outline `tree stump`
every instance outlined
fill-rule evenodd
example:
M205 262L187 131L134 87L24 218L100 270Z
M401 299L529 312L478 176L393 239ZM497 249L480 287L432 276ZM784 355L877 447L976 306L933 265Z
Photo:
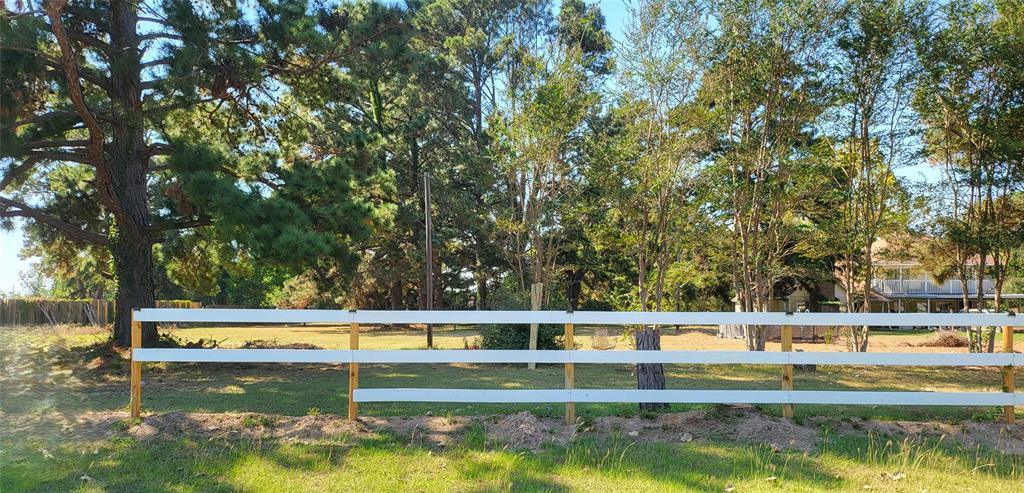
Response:
M653 389L658 390L665 390L665 374L663 364L642 364L637 364L637 388L643 390ZM635 331L636 350L660 350L660 332L657 328L646 329ZM641 412L654 412L669 409L669 403L639 403Z

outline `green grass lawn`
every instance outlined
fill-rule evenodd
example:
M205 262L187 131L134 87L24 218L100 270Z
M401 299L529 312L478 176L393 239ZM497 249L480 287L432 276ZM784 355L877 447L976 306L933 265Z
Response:
M434 449L385 432L368 439L337 435L312 443L189 436L173 439L139 440L126 432L95 440L75 435L76 424L82 415L123 410L127 402L127 362L94 344L98 336L87 334L54 335L14 333L0 335L0 386L0 491L509 491L805 491L874 489L888 491L1014 491L1024 482L1024 458L935 440L903 442L880 436L842 435L823 429L823 444L812 452L778 451L767 446L721 441L678 443L632 443L628 437L582 437L565 446L549 445L539 451L519 451L486 441L482 434L470 429L457 445ZM143 412L253 412L303 417L314 408L323 413L345 414L348 375L344 366L280 365L147 364L144 369ZM560 388L564 369L550 364L531 371L520 365L365 365L361 370L362 387ZM913 368L819 367L817 372L797 371L796 389L913 390L999 390L1000 373L990 368ZM666 368L668 388L779 389L779 368L767 366L670 365ZM798 421L814 416L908 420L991 420L999 417L995 408L851 406L796 406ZM562 405L510 405L411 403L364 403L360 415L374 416L495 414L526 410L541 416L561 416ZM577 365L577 387L634 388L633 369L627 365ZM366 334L363 346L373 348L421 348L422 333L397 331ZM606 415L636 415L634 404L578 404L578 414L585 419ZM262 328L232 333L232 341L287 339L288 333ZM440 347L460 347L468 333L439 331ZM320 347L341 347L342 334L329 328L320 333ZM779 415L778 406L761 406L765 413ZM201 327L186 335L204 337ZM701 406L674 406L675 411Z

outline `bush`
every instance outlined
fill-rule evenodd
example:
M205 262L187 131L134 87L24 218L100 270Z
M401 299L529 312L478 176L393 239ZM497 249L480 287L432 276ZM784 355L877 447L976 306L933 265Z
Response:
M529 325L514 324L499 324L484 326L481 330L481 337L480 348L485 349L505 349L514 350L529 349L529 339L530 329ZM562 337L564 328L559 325L539 325L537 349L544 350L552 350L563 349Z

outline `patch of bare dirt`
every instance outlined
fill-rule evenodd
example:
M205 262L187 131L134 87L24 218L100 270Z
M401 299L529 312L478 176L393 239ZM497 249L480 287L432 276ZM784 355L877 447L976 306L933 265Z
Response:
M848 434L861 434L870 433L881 436L887 436L900 440L907 438L916 439L926 438L941 439L958 443L968 448L983 446L991 448L1006 454L1020 455L1024 453L1024 424L1018 423L1011 425L995 422L980 422L968 421L954 424L938 422L855 420L845 419L827 421L837 432ZM816 423L826 421L822 417L810 421Z
M453 416L438 417L430 416L418 416L414 417L364 417L359 419L373 429L386 430L415 444L436 447L442 447L454 444L461 441L466 431L481 418L475 417Z
M544 443L553 443L564 444L569 442L573 437L576 431L576 426L566 425L560 418L553 418L541 419L528 412L521 412L512 415L498 416L491 417L487 422L486 427L489 440L503 443L512 448L531 449L537 449Z
M479 425L483 426L489 443L496 446L536 450L546 443L568 444L577 436L612 438L641 443L702 443L725 440L764 445L776 450L813 451L820 443L822 426L827 425L837 433L882 436L943 439L969 447L984 446L1009 454L1024 454L1024 426L982 422L947 423L859 420L820 418L810 419L801 424L763 414L752 406L716 406L712 409L658 415L651 418L606 416L575 425L565 425L560 418L541 418L527 412L505 415L474 417L469 416L363 417L354 422L332 415L295 417L246 413L168 413L149 416L126 432L140 439L166 438L171 439L186 435L233 439L275 439L313 442L331 437L369 438L383 432L393 434L412 443L430 447L445 447L461 442L470 428ZM87 417L73 426L87 429L75 435L99 436L116 434L126 416L120 412Z
M764 415L752 406L739 406L718 406L709 410L698 410L681 413L661 414L649 419L638 417L625 418L617 417L603 417L595 419L592 428L597 434L616 435L639 442L673 443L722 439L751 443L762 443L776 449L789 449L809 451L817 446L819 439L819 429L796 424L790 421Z
M278 416L253 413L192 413L174 412L149 416L142 419L141 423L130 428L128 432L137 438L144 440L156 438L175 438L185 435L197 435L215 438L253 439L260 438L270 438L303 441L316 441L326 437L343 435L355 438L365 438L371 436L374 432L358 421L352 422L336 416L306 416L300 417Z

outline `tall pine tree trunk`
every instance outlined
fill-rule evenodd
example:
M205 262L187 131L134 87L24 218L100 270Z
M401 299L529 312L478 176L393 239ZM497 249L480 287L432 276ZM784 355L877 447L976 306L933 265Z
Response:
M118 103L111 127L111 139L101 179L109 185L106 196L114 204L105 204L113 213L116 229L111 242L111 251L118 284L116 299L115 338L119 345L131 344L131 309L155 306L154 283L153 279L154 265L152 251L153 241L149 227L149 204L147 196L147 178L149 163L142 103L141 63L135 6L128 2L112 1L111 6L110 36L112 49L110 78L112 99ZM149 323L143 325L143 343L148 344L156 340L156 325Z
M117 290L115 302L115 315L114 334L117 345L128 347L131 343L131 321L133 309L148 307L153 307L155 303L153 272L152 244L148 237L128 234L119 230L116 238L111 242L111 250L117 282ZM143 326L143 344L148 345L157 339L156 324L146 322Z

